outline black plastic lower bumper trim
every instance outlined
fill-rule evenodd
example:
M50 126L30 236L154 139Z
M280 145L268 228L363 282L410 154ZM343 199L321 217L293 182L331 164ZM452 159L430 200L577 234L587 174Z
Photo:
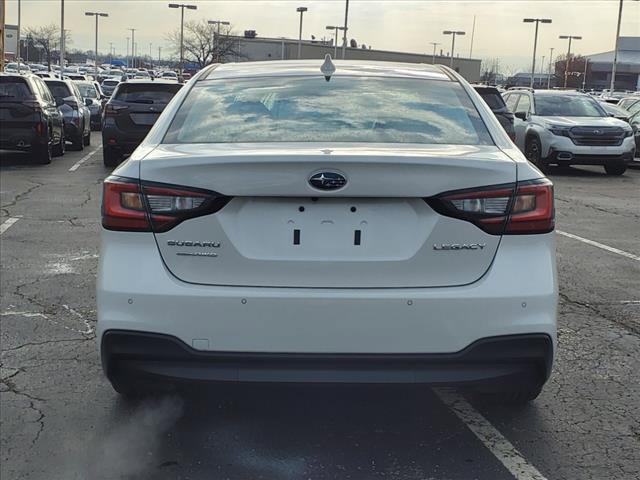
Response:
M517 335L485 338L475 342L459 352L442 354L327 354L206 352L195 350L177 338L165 335L133 331L111 330L104 333L101 344L101 354L104 371L109 379L152 377L156 379L198 381L237 382L350 383L493 384L507 384L511 386L542 386L550 374L553 355L553 346L550 336L543 334Z

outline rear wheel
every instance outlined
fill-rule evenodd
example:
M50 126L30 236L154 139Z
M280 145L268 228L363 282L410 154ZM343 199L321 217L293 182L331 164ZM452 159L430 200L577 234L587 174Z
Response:
M609 175L619 176L624 174L626 172L627 166L623 164L607 164L603 167L608 176Z
M526 141L525 150L525 155L528 160L532 163L540 170L544 173L547 167L546 163L542 160L542 150L540 140L536 137L531 137Z
M66 148L64 134L65 133L61 132L60 139L58 145L54 146L52 150L53 156L63 156L65 152L65 146Z
M31 152L35 163L40 164L50 164L52 159L52 150L51 146L48 142L47 145L40 145L32 148Z
M120 164L122 160L122 156L111 148L103 148L103 162L105 167L115 167Z
M82 151L84 148L84 137L83 139L82 133L79 133L76 138L72 140L72 149L78 151Z

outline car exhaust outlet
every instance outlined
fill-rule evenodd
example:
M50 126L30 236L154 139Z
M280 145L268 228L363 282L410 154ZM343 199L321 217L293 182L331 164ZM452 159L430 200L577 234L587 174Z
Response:
M569 152L558 152L556 157L558 161L559 160L564 161L568 161L572 160L573 156L573 154Z

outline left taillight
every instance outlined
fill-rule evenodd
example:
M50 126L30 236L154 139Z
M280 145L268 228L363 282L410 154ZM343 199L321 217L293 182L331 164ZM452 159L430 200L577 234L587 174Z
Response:
M210 191L156 183L143 182L133 179L114 176L110 176L104 181L103 188L102 223L103 227L110 230L131 231L146 231L165 232L187 219L215 213L227 204L230 198Z

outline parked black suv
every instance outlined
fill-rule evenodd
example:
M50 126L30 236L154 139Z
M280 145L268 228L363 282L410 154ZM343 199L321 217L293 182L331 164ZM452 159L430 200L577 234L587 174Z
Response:
M0 149L30 152L33 159L36 163L49 164L52 156L64 155L65 143L63 117L54 98L42 79L34 75L5 74L0 75Z
M481 85L473 85L473 87L480 95L490 108L511 139L515 142L514 114L508 109L500 92L496 87Z
M83 150L84 146L90 145L90 137L91 133L90 120L91 113L76 85L70 80L44 79L45 83L60 106L60 110L63 114L64 118L64 124L65 138L72 143L73 150Z
M103 157L104 165L110 167L117 166L125 157L132 153L142 141L166 106L183 85L174 82L158 80L129 80L118 85L104 110L104 120L102 133L103 145Z

